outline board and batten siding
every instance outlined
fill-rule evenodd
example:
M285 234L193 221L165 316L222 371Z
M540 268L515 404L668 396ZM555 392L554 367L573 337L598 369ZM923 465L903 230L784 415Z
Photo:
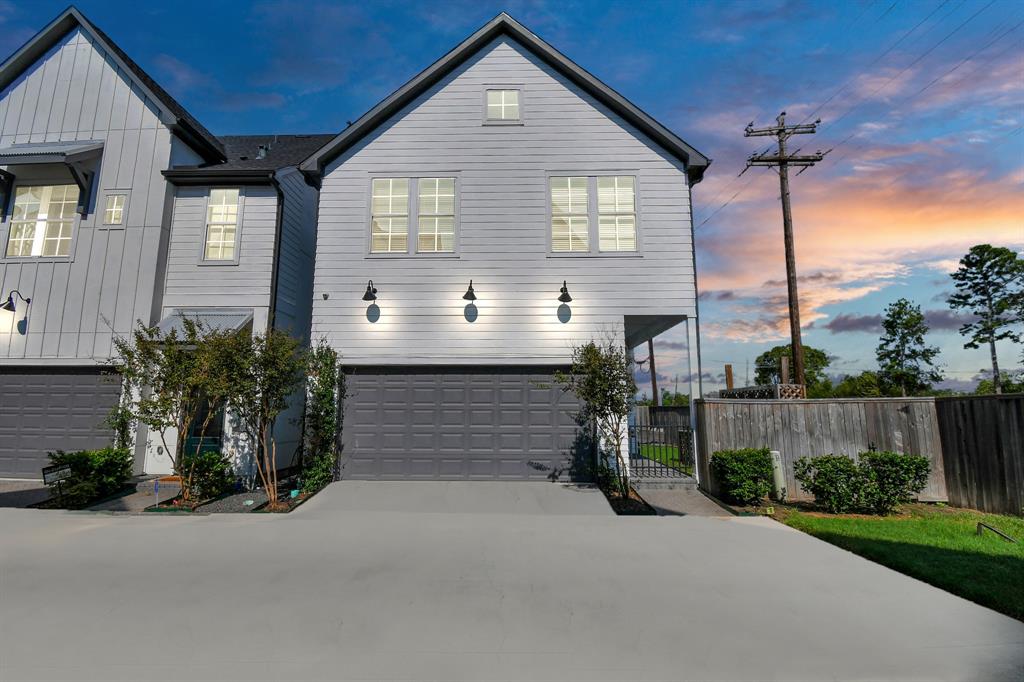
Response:
M0 229L0 287L4 294L16 288L33 300L23 329L18 327L24 316L0 311L0 364L53 363L89 363L109 357L113 336L129 333L136 319L154 322L154 303L158 296L160 254L165 233L161 228L170 205L170 190L160 173L170 162L173 134L159 121L157 106L143 95L98 44L81 29L75 29L0 94L0 145L77 140L100 140L104 145L95 191L87 216L77 218L70 259L6 259L10 215ZM17 177L16 185L53 181L70 184L73 178L61 164L10 167ZM127 190L129 195L125 225L112 229L102 226L102 199L106 190Z
M501 36L325 168L320 203L313 305L313 338L324 337L343 354L346 364L565 364L573 342L612 335L622 340L624 315L696 315L689 190L684 165L515 41ZM602 256L553 255L549 254L548 175L585 176L610 173L637 176L638 254ZM453 255L368 256L370 180L376 176L455 176L458 188L457 253ZM521 87L524 125L482 125L485 86ZM380 320L370 324L361 297L370 278L377 285ZM565 279L573 297L571 321L564 324L557 317L559 289ZM478 319L472 324L465 320L463 295L471 278L477 294Z

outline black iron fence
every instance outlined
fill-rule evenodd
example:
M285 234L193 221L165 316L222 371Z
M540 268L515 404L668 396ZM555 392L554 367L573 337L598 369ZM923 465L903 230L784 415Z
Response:
M630 470L631 476L639 478L682 478L693 477L695 473L695 464L692 431L689 425L681 425L677 423L657 424L647 424L637 422L629 426Z

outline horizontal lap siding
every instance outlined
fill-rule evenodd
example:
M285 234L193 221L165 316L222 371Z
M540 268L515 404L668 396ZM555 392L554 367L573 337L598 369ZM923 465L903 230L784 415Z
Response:
M158 262L167 186L159 172L168 166L172 135L158 120L157 109L89 36L76 29L0 94L0 145L73 140L102 140L104 144L94 205L76 228L71 260L58 262L0 261L0 290L18 289L33 300L25 329L17 328L22 315L4 315L0 322L0 363L46 358L73 359L101 359L109 356L113 334L127 334L137 318L150 321L158 275ZM71 176L60 164L41 166L11 166L19 184L71 183ZM105 190L130 190L124 229L102 229L102 203ZM0 229L0 259L5 252L10 225L6 221Z
M321 190L314 295L313 336L325 336L352 363L449 364L472 360L499 363L565 362L572 342L612 334L622 337L624 314L693 315L695 307L688 187L683 165L510 39L501 37L328 167ZM616 170L637 175L639 232L643 257L549 257L548 172L587 175ZM450 174L458 176L460 211L459 257L367 258L369 181L375 174L413 175ZM484 85L523 85L524 126L481 126ZM379 289L380 320L373 325L366 319L366 305L360 298L370 278ZM556 316L561 280L567 280L573 298L571 322L563 325ZM473 278L480 317L472 325L465 321L462 296Z

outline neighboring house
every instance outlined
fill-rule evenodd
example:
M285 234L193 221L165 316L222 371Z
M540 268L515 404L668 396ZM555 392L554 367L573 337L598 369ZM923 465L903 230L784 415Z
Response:
M581 476L574 453L588 448L573 418L575 402L552 383L552 372L568 365L573 344L608 338L631 349L677 325L685 323L692 395L698 396L697 310L690 189L701 177L710 160L503 13L359 119L300 165L311 178L322 179L313 302L312 336L323 337L342 355L348 374L348 398L344 407L343 477L381 479L548 478Z
M13 300L14 310L0 310L0 477L39 477L49 451L103 446L112 436L103 421L120 396L119 380L100 371L112 352L113 338L129 334L137 319L169 330L187 315L214 327L260 332L274 326L308 337L317 194L295 167L331 136L214 136L77 10L70 7L0 66L0 190L3 202L0 234L0 298ZM135 469L155 473L169 471L169 462L159 443L143 432L137 440ZM298 444L299 403L277 423L284 453Z

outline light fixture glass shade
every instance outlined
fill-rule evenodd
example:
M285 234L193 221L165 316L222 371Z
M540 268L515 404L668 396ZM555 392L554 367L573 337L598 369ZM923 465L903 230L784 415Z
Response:
M15 301L13 295L10 295L6 301L0 306L3 310L13 312L16 310L16 306Z
M465 300L472 301L478 300L474 290L472 280L470 280L468 289L466 293L461 297Z
M567 281L563 281L563 284L560 290L560 294L557 300L563 303L568 303L573 300L567 288Z
M377 296L376 297L377 289L373 285L372 280L369 280L366 290L362 298L363 301L371 302L376 300Z

